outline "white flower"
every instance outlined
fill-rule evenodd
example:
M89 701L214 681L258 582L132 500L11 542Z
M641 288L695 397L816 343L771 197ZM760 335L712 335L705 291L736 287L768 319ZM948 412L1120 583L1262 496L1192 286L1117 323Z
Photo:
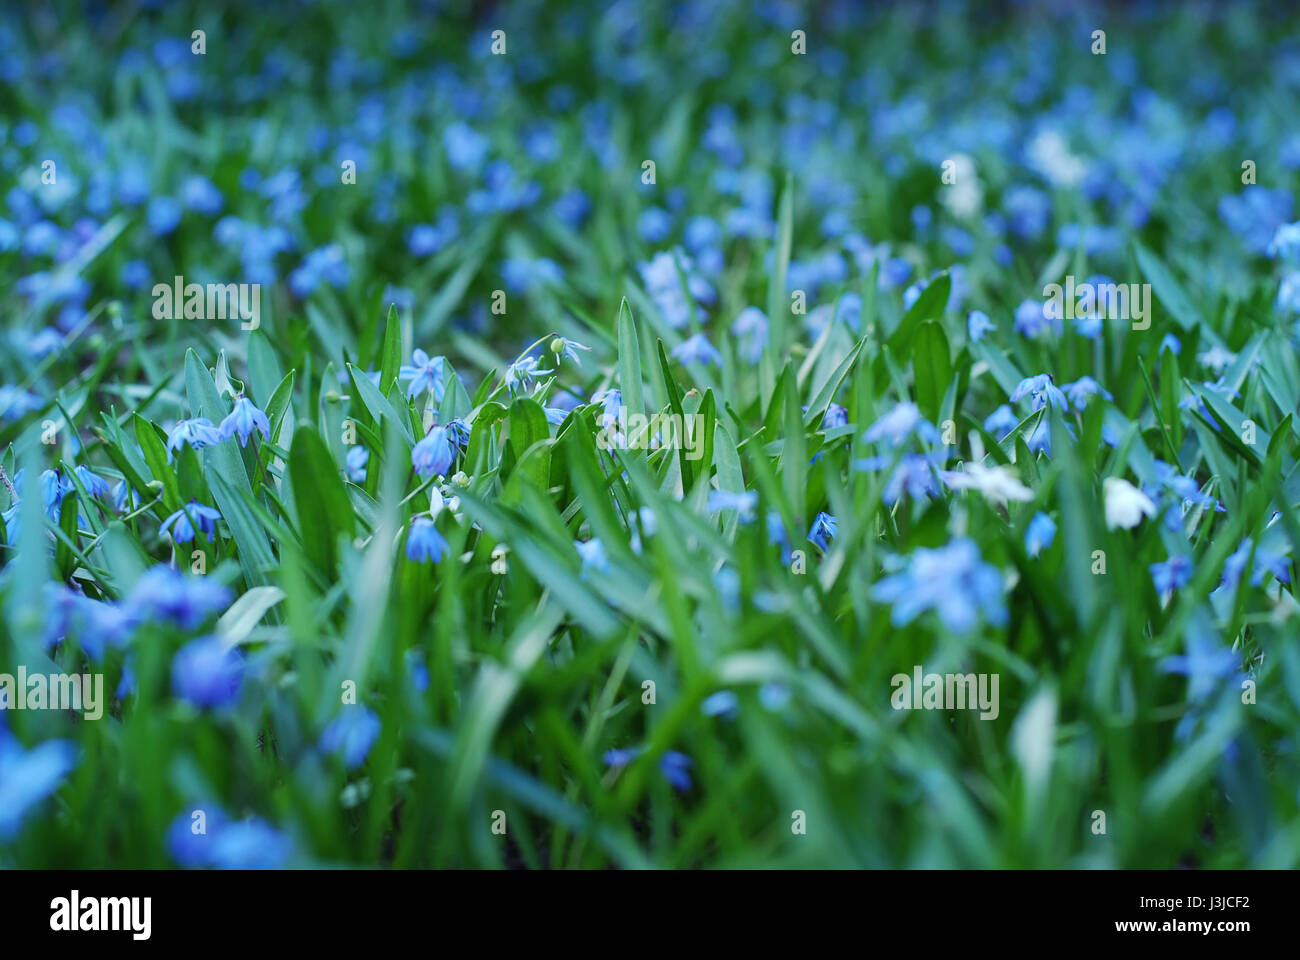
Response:
M1156 505L1146 494L1123 479L1115 477L1108 477L1103 481L1104 506L1107 529L1119 527L1130 529L1137 525L1143 516L1152 517L1156 512Z
M954 489L976 489L987 499L1003 505L1010 500L1022 502L1034 499L1033 491L1022 484L1013 469L1003 465L987 467L980 463L972 462L966 464L964 471L941 471L940 476L947 485Z
M1220 345L1216 344L1207 351L1198 355L1197 359L1202 364L1214 371L1215 375L1221 375L1227 366L1236 361L1236 355Z

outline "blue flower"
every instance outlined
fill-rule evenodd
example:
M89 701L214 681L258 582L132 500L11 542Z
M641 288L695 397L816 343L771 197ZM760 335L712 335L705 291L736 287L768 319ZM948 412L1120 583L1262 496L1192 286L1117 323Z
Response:
M914 501L924 497L934 498L940 494L940 488L931 462L927 457L917 454L907 454L902 458L889 479L882 493L882 499L885 504L892 507L902 496L904 492ZM856 468L865 462L860 461L854 464Z
M778 511L770 510L766 517L767 533L769 542L781 548L783 559L783 563L790 555L792 549L784 523Z
M195 834L193 811L184 811L173 820L167 831L167 846L172 859L180 866L187 868L209 867L226 870L281 869L293 854L293 845L289 838L264 821L255 817L242 821L230 821L222 810L214 804L197 804L195 808L205 814L204 832Z
M449 421L446 425L450 442L455 446L463 450L467 448L471 435L469 425L459 416Z
M306 298L324 282L335 288L341 288L349 282L351 273L341 245L335 242L310 251L300 265L289 276L289 287L298 298Z
M1017 308L1015 312L1014 327L1015 331L1031 339L1037 339L1050 332L1059 332L1060 320L1050 319L1046 316L1045 303L1031 299L1025 299Z
M975 342L981 341L987 333L993 332L997 329L985 312L978 310L972 310L968 317L968 333L971 340Z
M640 264L638 268L647 291L667 324L674 329L682 329L689 321L694 301L712 302L716 294L708 281L697 272L693 260L675 247L674 252L660 251L649 262ZM682 273L687 280L683 287Z
M412 686L417 693L422 693L428 690L430 683L430 675L422 653L418 650L408 649L406 655L408 674Z
M418 562L439 562L448 549L448 543L438 530L433 520L423 515L412 519L407 539L406 552L408 559Z
M174 452L184 443L196 450L222 442L221 430L209 419L200 417L179 420L169 434L167 443L168 463L172 462Z
M581 559L581 575L585 578L590 570L594 570L602 572L607 571L609 567L608 558L603 544L599 538L593 538L587 541L574 541L574 545Z
M221 211L223 204L223 198L220 192L208 178L198 174L192 174L183 181L180 192L182 204L191 210L208 215L215 215Z
M1010 433L1019 423L1019 419L1008 405L1002 404L983 422L983 428L986 432L1000 440Z
M74 487L70 480L58 470L47 469L42 472L40 479L43 507L46 516L53 520L58 520L62 503L65 497L74 491ZM19 471L15 479L16 486L21 489L23 471Z
M381 722L378 716L366 706L353 704L344 707L339 715L327 725L320 739L320 749L328 753L341 753L347 769L354 770L363 764L381 730Z
M701 704L701 712L707 716L721 716L727 719L733 719L739 709L739 702L735 693L729 690L722 690L707 697Z
M1069 411L1069 402L1061 389L1055 386L1050 374L1042 374L1022 379L1008 398L1014 403L1027 396L1032 396L1032 409L1036 411L1050 404L1065 412Z
M183 211L181 204L172 197L164 196L157 196L150 199L147 210L146 218L149 229L156 236L164 236L173 232L180 223Z
M225 812L214 804L199 802L193 808L177 815L170 824L166 833L166 844L173 861L183 868L196 868L210 866L212 862L212 849L217 834L228 822ZM202 814L201 820L195 817L196 812Z
M1260 586L1266 573L1270 573L1280 582L1286 584L1291 582L1287 559L1284 555L1277 554L1257 546L1250 581L1251 586ZM1253 541L1249 538L1244 538L1235 552L1229 556L1225 562L1222 578L1222 584L1234 586L1239 582L1249 560Z
M869 427L864 435L864 440L869 443L884 441L888 447L897 448L915 433L924 443L937 443L940 437L936 428L922 416L918 407L909 401L903 401L898 404Z
M638 218L637 229L642 239L647 243L657 245L666 239L672 231L673 223L671 214L661 208L651 207L642 212Z
M767 682L760 687L758 693L760 704L769 711L778 711L784 708L790 701L792 694L788 686L778 682Z
M683 792L691 788L692 782L689 771L693 763L691 757L676 751L667 751L660 759L660 770L663 775L675 789ZM619 769L627 766L645 751L641 748L609 749L603 756L604 763L611 768Z
M684 364L721 365L722 361L721 354L708 342L703 333L697 333L682 342L672 349L671 356Z
M902 570L877 582L870 591L874 601L893 604L891 622L896 626L905 626L926 610L934 610L947 628L956 633L967 633L977 625L981 617L994 626L1006 623L1007 615L1003 600L1003 579L997 568L983 562L974 541L961 537L938 549L918 548L908 557Z
M540 368L538 358L526 356L515 361L507 370L505 377L505 384L510 395L514 395L519 390L528 389L536 378L554 373L552 369Z
M123 605L140 621L157 620L168 621L186 630L194 629L213 613L226 609L232 597L230 589L206 576L187 576L165 565L157 565L145 572L132 587Z
M693 765L693 760L688 756L677 751L668 751L661 757L660 766L661 773L676 790L683 792L690 790L692 785L690 769Z
M370 456L369 451L365 446L357 444L350 447L346 456L345 466L348 479L354 483L364 483L366 472L366 466Z
M417 474L423 477L446 475L454 459L454 449L449 439L448 428L436 424L425 437L415 444L411 452L412 464Z
M241 393L235 400L231 413L224 418L217 432L222 442L238 435L241 448L246 446L249 438L255 429L261 434L264 440L269 439L270 427L268 417Z
M11 385L0 386L0 418L7 420L17 420L29 413L40 409L44 404L35 394Z
M600 405L602 410L600 421L601 426L611 428L618 422L619 412L623 405L621 389L613 388L595 393L592 398L592 403Z
M1300 221L1290 223L1284 223L1278 226L1266 250L1267 255L1271 258L1291 259L1300 255Z
M191 500L188 505L168 516L160 527L160 535L170 537L174 543L187 543L193 540L196 534L193 523L197 523L200 531L208 538L215 536L216 522L222 518L217 510Z
M823 431L831 430L848 424L848 413L846 408L836 403L832 402L828 407L823 417L822 426Z
M292 843L289 838L258 817L228 825L216 835L212 856L212 867L224 870L281 869L292 854Z
M116 512L123 513L140 508L140 497L137 491L130 487L129 483L124 479L113 488L113 505Z
M552 204L551 211L560 221L573 230L579 230L590 214L591 204L585 193L580 189L574 188L565 192Z
M435 402L441 402L446 391L443 381L445 358L441 356L430 357L424 350L418 348L413 351L411 365L403 365L400 369L400 378L410 380L407 390L408 397L415 397L426 391L433 392Z
M438 252L449 242L454 238L454 234L448 235L438 226L431 224L418 224L410 230L408 237L408 248L415 257L425 257Z
M1163 563L1157 563L1150 565L1149 570L1158 594L1164 596L1186 585L1189 581L1194 570L1193 561L1188 557L1181 554L1176 554Z
M0 843L12 840L17 834L22 821L30 810L55 791L77 764L77 749L71 741L51 739L26 751L13 735L0 722Z
M753 518L753 514L758 502L758 494L753 491L734 492L721 490L711 490L706 507L710 513L726 510L734 510L738 515L738 519L743 523L747 523Z
M475 172L480 168L486 157L490 147L489 139L462 122L455 122L446 127L443 133L443 144L449 164L458 171L467 172Z
M829 541L837 534L837 518L825 512L819 512L812 523L807 539L823 551L829 549Z
M1207 630L1193 626L1186 632L1186 653L1181 655L1170 655L1160 660L1160 667L1164 672L1181 674L1187 677L1189 682L1188 700L1197 701L1202 700L1215 690L1217 681L1240 671L1241 663L1239 655L1232 650L1217 646Z
M741 311L731 326L731 334L743 340L742 355L751 363L757 363L768 343L769 330L767 316L756 307L750 306Z
M606 765L613 768L621 768L630 764L642 751L640 748L626 748L622 749L609 749L603 756L603 760Z
M171 672L173 693L176 697L201 709L218 709L232 705L238 699L244 671L244 661L236 650L228 648L225 640L218 636L208 636L191 641L179 650L173 658Z
M687 223L684 232L684 239L687 250L693 254L698 255L707 248L718 245L722 239L722 229L716 220L710 217L700 215L692 217Z
M97 498L108 495L110 491L108 483L104 478L94 472L88 467L84 465L78 465L75 469L75 473L88 494L92 497Z
M1077 410L1082 411L1086 406L1088 397L1094 395L1102 396L1106 401L1113 401L1113 396L1090 376L1084 376L1074 382L1062 385L1060 389L1068 399L1069 403Z
M1050 547L1055 537L1057 528L1053 520L1045 513L1040 512L1033 517L1026 529L1025 536L1025 548L1029 557L1036 558L1044 550Z
M1240 237L1251 252L1259 254L1268 250L1278 230L1290 217L1295 201L1291 193L1283 189L1270 189L1257 185L1247 185L1237 194L1227 194L1219 200L1218 213L1232 231Z
M1102 316L1096 311L1084 316L1076 316L1074 327L1076 333L1090 340L1095 340L1101 335L1102 327Z
M1050 457L1052 448L1050 426L1045 418L1040 418L1033 426L1026 440L1027 447L1031 453L1041 453ZM1068 424L1065 429L1069 430Z

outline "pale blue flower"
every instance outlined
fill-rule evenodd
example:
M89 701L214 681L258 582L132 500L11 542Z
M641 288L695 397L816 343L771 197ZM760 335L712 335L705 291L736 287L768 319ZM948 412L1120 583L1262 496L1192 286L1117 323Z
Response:
M1286 259L1300 256L1300 221L1290 223L1284 223L1278 226L1266 250L1267 255L1271 258L1281 258Z
M538 358L526 356L519 359L508 367L505 377L505 385L512 396L520 390L528 389L536 378L554 373L554 370L540 367Z
M697 333L676 346L671 350L671 356L684 364L721 365L722 361L721 354L708 342L703 333Z
M345 463L348 479L355 484L364 482L366 474L366 468L370 454L367 448L358 443L349 447Z
M968 334L971 340L975 342L981 341L987 333L996 332L996 327L985 312L978 310L972 310L968 316Z
M210 419L200 417L178 420L169 435L167 443L168 463L172 462L174 452L184 443L196 450L222 442L223 438L219 429Z
M576 350L591 351L589 347L567 338L557 337L552 343L551 348L553 352L565 359L571 359L577 367L581 367L581 360Z
M937 429L921 415L919 408L908 400L899 403L868 428L863 439L869 443L884 441L888 447L895 448L901 445L914 434L925 443L937 443L940 439Z
M270 435L270 424L267 415L259 409L245 395L241 394L235 399L232 411L223 420L219 428L219 435L222 442L238 435L240 447L245 447L254 430L260 433L264 440L268 440Z
M739 701L735 693L729 690L721 690L704 699L701 704L701 711L704 715L713 717L719 716L729 719L734 718L739 709Z
M727 510L735 511L741 523L748 523L752 518L758 502L758 492L750 491L735 492L720 490L712 490L709 495L707 509L711 513Z
M1057 528L1055 522L1045 513L1040 512L1033 517L1026 529L1024 541L1026 553L1032 558L1038 557L1042 551L1050 547L1055 537Z
M741 311L731 326L731 334L742 341L741 355L751 363L757 363L768 343L768 321L766 315L756 307L750 306Z
M400 378L410 380L407 390L408 397L415 397L427 391L432 391L435 402L442 402L445 390L443 379L445 358L441 356L430 357L423 349L416 348L412 355L412 364L400 366Z
M1032 409L1036 411L1049 404L1067 413L1069 409L1069 402L1064 393L1053 384L1051 374L1042 374L1022 379L1008 398L1014 403L1028 396L1032 398Z
M598 537L587 541L574 541L574 545L582 561L581 571L584 578L590 570L603 572L608 570L609 566L608 558L603 544Z
M982 619L995 626L1003 625L1008 618L1003 598L1003 581L1001 573L994 567L983 562L974 540L962 536L938 549L918 548L906 560L902 570L877 582L870 592L873 600L893 605L891 621L895 626L905 626L926 610L934 610L946 628L956 633L968 634Z
M1026 299L1016 308L1014 322L1015 331L1031 339L1037 339L1051 332L1059 332L1060 321L1048 318L1045 311L1045 306L1043 302L1031 299Z
M1009 434L1019 424L1020 420L1008 405L1002 404L983 422L983 428L986 432L1000 440Z

